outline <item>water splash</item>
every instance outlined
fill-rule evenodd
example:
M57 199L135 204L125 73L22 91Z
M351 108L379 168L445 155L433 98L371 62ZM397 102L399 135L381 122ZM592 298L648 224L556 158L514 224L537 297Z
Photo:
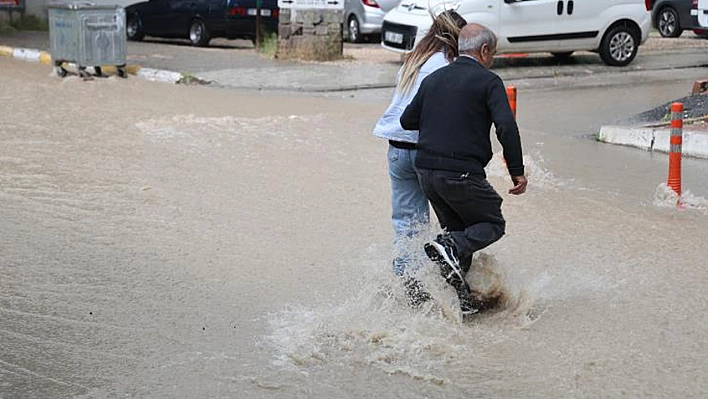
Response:
M396 254L394 248L373 248L356 266L362 275L354 287L353 294L339 300L322 299L314 306L293 305L267 317L271 330L262 343L274 350L275 365L283 369L308 370L326 365L338 364L344 367L365 363L389 373L399 373L435 384L449 384L450 370L464 370L470 367L469 357L486 346L506 339L498 330L526 328L535 321L533 297L522 286L511 284L508 273L493 255L484 253L476 254L468 278L479 296L495 300L496 306L487 312L463 320L459 310L458 299L452 288L441 278L435 266L424 257L421 244L433 236L429 230L409 240L411 264L418 264L406 272L420 280L433 299L417 309L410 308L400 278L392 273L390 260L382 260L381 254Z
M530 182L530 187L549 188L556 188L565 184L544 167L544 160L539 151L531 155L524 155L525 173ZM508 178L509 174L502 152L496 152L485 169L488 176L504 178Z
M662 183L657 186L654 197L653 204L660 207L670 207L674 208L695 210L707 215L708 215L708 200L702 197L695 195L688 190L684 190L681 196L679 198L678 194L665 183Z

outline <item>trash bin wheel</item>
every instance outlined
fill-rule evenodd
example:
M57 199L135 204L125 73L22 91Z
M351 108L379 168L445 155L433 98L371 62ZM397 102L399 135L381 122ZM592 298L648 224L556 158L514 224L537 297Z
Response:
M66 76L67 74L67 70L65 69L60 65L54 67L56 75L62 78Z
M54 68L56 75L63 78L64 77L67 75L67 70L61 65L64 64L60 61L55 61L54 64Z
M128 76L127 72L125 68L126 67L117 67L117 75L122 78L127 78Z
M81 78L89 78L92 76L86 71L86 67L79 67L78 69L78 73Z

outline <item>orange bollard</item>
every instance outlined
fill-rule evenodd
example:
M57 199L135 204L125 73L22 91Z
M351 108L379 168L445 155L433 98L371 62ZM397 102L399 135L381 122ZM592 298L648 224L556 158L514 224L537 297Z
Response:
M515 86L509 86L506 88L506 92L509 104L510 107L514 117L516 120L517 114L517 90ZM502 161L505 166L506 164L506 160L502 157Z
M670 142L669 165L669 169L667 185L680 196L682 195L681 178L682 144L683 114L683 103L676 102L671 105L671 131Z
M510 86L506 88L506 91L510 107L514 116L515 119L517 115L517 90L515 86Z

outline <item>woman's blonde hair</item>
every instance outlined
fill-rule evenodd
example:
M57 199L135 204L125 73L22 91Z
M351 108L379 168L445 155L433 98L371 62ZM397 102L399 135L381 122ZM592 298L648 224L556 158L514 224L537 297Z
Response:
M398 87L399 92L404 93L408 93L413 87L419 72L423 64L436 52L443 51L448 62L452 62L458 55L458 38L461 28L466 25L466 21L456 12L452 10L446 10L439 15L434 21L430 29L415 47L413 51L408 54L404 62Z

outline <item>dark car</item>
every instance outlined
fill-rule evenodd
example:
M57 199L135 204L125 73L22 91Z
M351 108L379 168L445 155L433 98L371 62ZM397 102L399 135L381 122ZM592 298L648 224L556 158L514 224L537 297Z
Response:
M650 6L652 11L652 24L659 32L664 37L679 37L684 30L693 30L697 35L705 36L706 32L699 26L696 15L697 13L698 0L646 0Z
M126 29L128 40L140 41L146 36L150 36L166 38L188 38L193 46L207 46L211 38L248 39L255 41L256 33L256 0L150 0L126 7L127 25ZM279 10L277 6L277 0L261 0L261 15L262 31L277 32Z

